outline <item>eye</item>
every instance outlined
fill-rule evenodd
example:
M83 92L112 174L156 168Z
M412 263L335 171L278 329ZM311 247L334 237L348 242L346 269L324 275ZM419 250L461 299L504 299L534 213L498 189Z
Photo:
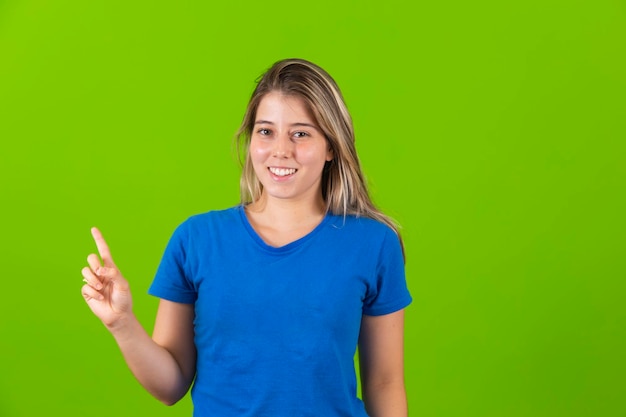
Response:
M270 134L271 133L269 129L263 128L261 128L257 130L257 133L263 136L266 136Z
M307 132L301 131L295 131L293 135L294 137L300 139L300 138L304 138L308 136L310 136Z

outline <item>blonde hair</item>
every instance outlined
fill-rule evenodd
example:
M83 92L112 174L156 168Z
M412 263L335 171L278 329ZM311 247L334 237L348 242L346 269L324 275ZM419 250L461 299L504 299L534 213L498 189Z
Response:
M268 69L258 82L251 97L241 125L236 134L236 142L239 159L242 166L242 173L240 182L241 202L245 204L256 201L261 197L262 186L255 173L248 153L248 149L258 107L264 96L271 92L279 92L285 95L298 97L302 99L324 134L332 151L333 159L326 163L322 175L321 188L327 211L337 215L347 215L362 216L380 221L391 228L400 236L399 227L396 222L376 208L370 197L356 150L353 123L339 87L331 76L319 66L303 59L286 59L277 62Z

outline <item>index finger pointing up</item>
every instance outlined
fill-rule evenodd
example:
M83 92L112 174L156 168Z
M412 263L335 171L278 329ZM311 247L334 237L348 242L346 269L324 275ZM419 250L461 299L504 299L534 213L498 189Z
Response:
M114 267L114 263L108 246L102 235L98 228L92 226L91 232L94 239L100 256L104 266L107 267Z

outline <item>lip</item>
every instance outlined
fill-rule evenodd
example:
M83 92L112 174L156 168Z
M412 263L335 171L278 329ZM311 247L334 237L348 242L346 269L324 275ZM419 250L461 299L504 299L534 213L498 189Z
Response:
M277 166L269 166L267 169L271 178L276 181L285 181L291 178L297 173L298 169L296 168ZM293 172L289 174L282 175L278 175L276 172L283 170L292 170Z

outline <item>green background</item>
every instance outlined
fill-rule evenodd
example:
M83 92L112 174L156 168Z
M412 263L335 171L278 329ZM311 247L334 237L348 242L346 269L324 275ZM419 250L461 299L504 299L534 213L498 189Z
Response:
M230 146L256 79L272 62L285 57L308 58L327 69L341 86L355 122L358 149L375 201L402 224L407 253L407 279L415 301L406 312L406 380L412 416L626 416L626 339L625 272L626 7L623 1L450 1L446 2L376 1L273 2L0 0L0 205L1 209L0 416L190 416L190 398L169 409L148 396L129 373L113 340L82 300L80 271L94 247L88 228L100 226L119 266L133 287L136 314L151 331L157 301L145 293L173 228L191 214L237 204L239 169Z

